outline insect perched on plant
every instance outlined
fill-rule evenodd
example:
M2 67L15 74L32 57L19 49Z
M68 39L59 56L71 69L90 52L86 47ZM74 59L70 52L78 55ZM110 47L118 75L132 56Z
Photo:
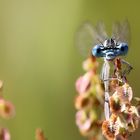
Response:
M99 22L96 27L93 27L91 24L87 23L82 27L80 29L77 36L78 40L78 44L77 45L80 49L80 51L84 54L91 54L96 57L103 57L104 59L104 63L102 68L101 77L102 82L103 80L105 91L105 101L104 105L105 117L107 121L110 117L111 113L110 114L109 99L110 94L109 96L110 91L109 86L109 82L116 79L117 80L125 83L126 81L126 76L130 71L132 68L130 64L121 58L120 57L120 56L124 56L126 55L128 51L128 47L130 38L130 31L129 22L126 20L122 22L117 22L113 24L113 28L112 37L109 38L105 30L105 26L104 26L103 22ZM114 64L114 71L112 75L110 73L110 62ZM125 68L122 70L121 66L124 66L125 64Z

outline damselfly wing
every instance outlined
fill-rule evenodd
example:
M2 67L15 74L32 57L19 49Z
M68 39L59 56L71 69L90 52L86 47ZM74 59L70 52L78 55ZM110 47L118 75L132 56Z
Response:
M128 21L129 20L125 20L121 22L115 22L113 25L112 34L112 38L113 38L118 42L123 42L127 43L130 48L131 35L130 26L130 25Z
M99 44L103 42L104 42L104 40L108 37L106 32L105 30L105 26L103 22L99 22L96 26L93 26L91 23L87 22L85 23L81 26L77 32L76 37L76 46L82 55L86 57L90 55L91 55L91 51L94 45Z

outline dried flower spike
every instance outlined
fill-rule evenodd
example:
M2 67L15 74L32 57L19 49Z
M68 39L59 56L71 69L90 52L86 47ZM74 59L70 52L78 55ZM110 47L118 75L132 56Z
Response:
M4 128L0 128L0 140L10 140L11 138L10 139L10 134L8 130L9 129Z
M98 64L95 58L91 57L84 61L84 63L83 67L86 71L87 72L76 81L76 89L78 93L75 100L75 108L77 109L76 118L76 123L82 135L89 137L91 139L102 139L101 131L100 130L102 122L103 110L103 88L102 88L99 76L96 73Z
M11 118L15 116L15 109L14 105L10 102L5 100L2 98L0 100L0 116L6 119L7 119Z
M41 128L37 128L36 131L36 137L35 135L36 139L37 140L47 140L44 135L44 133Z

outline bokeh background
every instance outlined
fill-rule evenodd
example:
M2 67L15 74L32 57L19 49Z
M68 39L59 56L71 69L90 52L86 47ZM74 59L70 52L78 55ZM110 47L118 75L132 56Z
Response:
M126 59L131 63L134 68L129 77L130 84L133 88L134 94L139 96L140 86L139 87L140 79L140 41L139 37L140 31L140 2L137 0L115 0L117 1L111 0L0 0L0 77L4 82L4 96L15 104L16 108L16 117L7 121L0 119L0 124L9 128L12 136L12 140L34 140L34 135L36 127L41 127L45 132L49 140L85 140L79 133L75 123L75 119L74 98L76 94L75 87L75 81L79 75L83 73L81 65L83 58L78 52L75 47L74 39L77 29L81 26L83 22L88 20L95 24L100 20L104 21L109 31L111 30L112 23L117 20L122 20L126 18L130 21L132 38L129 54ZM140 129L131 136L131 140L138 140Z

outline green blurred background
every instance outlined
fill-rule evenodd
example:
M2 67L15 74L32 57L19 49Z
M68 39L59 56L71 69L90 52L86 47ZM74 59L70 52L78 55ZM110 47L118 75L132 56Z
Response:
M139 37L140 29L140 1L136 0L77 0L0 0L0 77L4 82L4 96L15 104L16 108L16 116L14 119L7 121L0 119L0 123L10 129L12 137L12 140L34 140L34 132L37 126L43 128L49 140L85 140L79 133L75 123L75 111L73 103L76 93L74 84L77 77L83 73L81 66L83 59L77 51L74 45L74 38L76 31L84 21L89 20L95 24L100 20L104 21L107 26L107 28L110 32L113 21L126 19L127 17L131 25L131 31L132 37L130 51L126 59L131 63L134 68L133 72L130 74L129 79L130 83L133 88L134 94L139 96L140 87L139 85L140 65L139 67L140 53ZM140 129L133 134L131 139L135 140L139 139L138 137Z

